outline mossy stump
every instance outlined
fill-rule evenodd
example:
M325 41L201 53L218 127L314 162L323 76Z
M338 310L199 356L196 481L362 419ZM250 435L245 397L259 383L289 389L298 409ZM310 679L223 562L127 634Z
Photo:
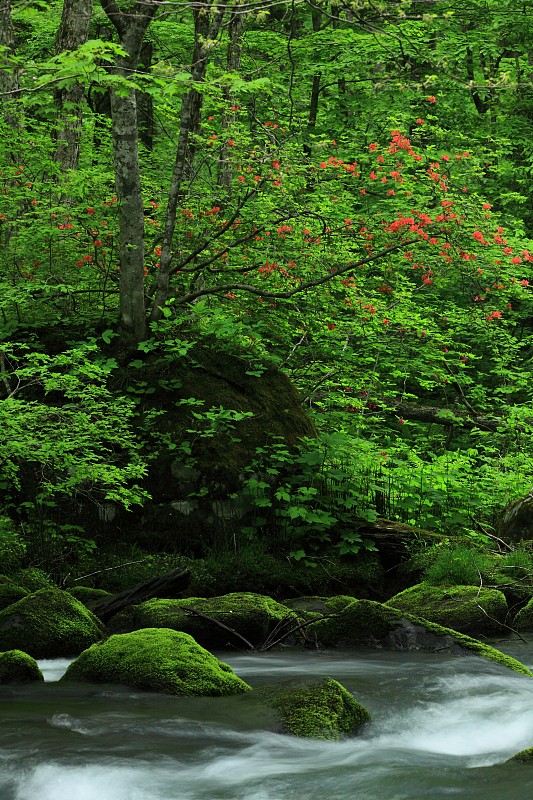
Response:
M112 636L106 641L95 644L82 653L69 667L61 680L67 682L118 683L138 689L175 695L198 696L216 696L240 694L251 690L250 686L236 676L231 668L202 647L190 635L168 629L151 628Z

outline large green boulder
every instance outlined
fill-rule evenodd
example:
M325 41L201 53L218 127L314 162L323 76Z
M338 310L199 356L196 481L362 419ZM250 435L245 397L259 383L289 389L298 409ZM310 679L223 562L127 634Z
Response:
M176 695L197 696L216 696L240 694L249 691L251 687L235 675L231 668L202 647L188 634L168 629L148 628L125 634L112 635L108 640L95 644L81 654L69 667L61 680L97 683L119 683L139 689Z
M268 637L279 638L298 626L299 618L295 613L285 606L266 596L252 593L233 593L213 598L190 598L179 600L153 599L139 605L129 607L111 619L108 625L109 632L120 633L145 628L167 628L188 633L201 645L208 648L222 649L227 647L249 649L261 645Z
M26 653L16 649L5 652L0 652L0 685L18 683L41 682L45 679L36 661Z
M533 676L532 672L523 664L474 638L425 619L374 601L364 600L356 600L328 618L310 623L307 627L307 635L321 646L328 647L375 647L396 650L422 650L459 655L476 654L498 663L520 673Z
M104 636L104 629L102 623L79 601L66 592L58 589L42 589L24 597L0 612L0 650L20 649L36 658L48 658L74 656Z
M355 730L370 719L369 712L339 683L333 678L316 678L289 680L276 685L269 685L254 690L246 699L246 705L257 706L264 726L277 732L308 738L336 740L354 733Z
M468 585L436 586L423 582L410 587L388 600L385 605L416 615L461 632L476 636L497 634L506 629L505 621L508 610L506 598L501 591Z

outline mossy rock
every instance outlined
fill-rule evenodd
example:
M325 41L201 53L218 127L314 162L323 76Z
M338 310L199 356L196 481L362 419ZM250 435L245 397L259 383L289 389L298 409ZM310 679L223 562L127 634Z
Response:
M359 727L370 719L370 715L339 682L333 678L317 678L289 680L272 686L265 686L254 690L246 699L246 703L264 705L263 720L267 721L268 727L277 732L307 738L337 740L354 733Z
M19 683L41 682L44 681L43 675L35 659L18 649L14 649L4 652L0 652L0 685Z
M93 601L112 596L111 593L106 590L84 586L68 587L68 593L77 599L85 605Z
M0 610L6 608L29 594L28 590L18 585L5 576L0 574Z
M102 623L79 601L66 592L58 589L43 589L28 595L0 612L0 650L19 649L28 653L35 658L48 658L72 656L78 655L81 651L102 638L104 631Z
M356 600L330 618L311 623L307 628L307 637L325 647L375 647L396 650L421 650L458 655L476 654L523 674L533 676L532 672L520 662L481 642L474 638L425 619L374 601Z
M528 602L516 615L513 622L513 626L516 630L523 631L533 630L533 597Z
M504 623L508 610L507 601L502 592L494 589L487 589L468 585L436 586L423 582L408 588L388 600L385 605L416 615L458 631L474 635L488 635L500 633L506 628Z
M179 600L154 599L126 609L111 619L107 629L114 634L144 628L167 628L188 633L202 646L210 648L224 648L228 647L240 649L259 646L271 635L280 636L299 624L299 617L287 607L266 596L248 592L230 594L212 598L190 598Z
M168 629L151 628L112 636L107 640L94 645L82 653L69 667L61 680L67 682L118 683L138 689L176 695L197 696L216 696L240 694L251 690L250 686L236 676L231 668L202 647L188 634Z
M522 750L514 755L504 763L518 762L527 763L533 763L533 747Z

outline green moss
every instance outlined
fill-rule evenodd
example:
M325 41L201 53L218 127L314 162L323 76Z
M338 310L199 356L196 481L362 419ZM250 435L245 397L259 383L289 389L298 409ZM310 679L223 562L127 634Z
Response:
M259 690L264 692L270 703L280 716L283 732L302 737L335 740L352 733L358 727L370 719L368 711L356 701L353 697L342 685L332 678L319 678L321 679L291 681L283 685Z
M436 586L423 582L407 589L388 600L385 605L423 617L428 620L453 628L454 630L489 634L501 632L508 609L505 596L498 590L481 588L468 585Z
M232 669L203 648L190 635L172 630L149 628L130 633L111 636L108 640L94 645L82 653L70 666L61 680L101 683L118 683L141 689L177 695L197 696L201 695L214 696L239 694L249 691L251 687L235 675Z
M28 595L0 612L0 650L20 649L36 658L49 658L76 655L103 636L103 627L100 621L80 602L67 593L58 589L42 589L32 594Z
M529 763L533 762L533 747L522 750L510 758L506 763L514 762L518 762Z
M36 661L26 653L16 649L5 652L0 652L0 684L24 683L44 681L44 679Z
M260 644L279 627L281 633L298 624L298 616L285 606L266 596L248 592L246 593L235 593L213 598L199 598L193 597L180 600L168 600L154 599L125 610L111 620L108 627L111 632L120 632L142 628L168 628L189 633L203 646L219 648L228 646L242 648L247 646L242 637L255 646ZM239 633L240 637L231 632L228 628Z
M8 579L4 580L4 576L0 576L0 610L6 608L26 596L30 592L22 587L16 584Z
M422 618L373 601L362 600L351 603L333 617L313 623L307 629L308 636L316 638L322 646L377 646L395 649L423 649L433 651L447 651L463 655L467 652L472 652L522 674L533 676L529 669L518 661L471 637Z

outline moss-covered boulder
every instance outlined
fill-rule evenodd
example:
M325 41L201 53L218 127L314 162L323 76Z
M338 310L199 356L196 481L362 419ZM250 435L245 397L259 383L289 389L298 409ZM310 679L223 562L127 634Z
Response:
M16 602L29 594L28 590L20 586L4 575L0 575L0 610L1 610Z
M190 635L172 630L149 628L125 634L112 635L108 640L94 645L82 653L69 667L61 680L66 682L117 683L139 689L176 695L197 696L216 696L240 694L249 691L251 687L235 675L232 669L198 644Z
M359 727L370 719L370 715L341 684L331 678L311 678L285 681L279 684L255 689L246 699L247 704L260 706L262 725L277 732L308 738L336 740L354 733Z
M459 655L479 655L525 675L533 676L532 672L523 664L474 638L425 619L374 601L356 600L331 617L309 624L306 631L309 638L326 647L376 647L397 650L422 650Z
M39 668L37 663L30 655L20 650L14 649L6 652L0 652L0 685L18 683L41 682L44 680L43 674Z
M49 658L78 655L81 651L102 638L104 631L102 623L79 601L66 592L58 589L43 589L28 595L0 612L0 650L19 649L28 653L35 658Z
M474 635L488 635L500 633L505 629L505 621L508 610L506 599L502 592L494 589L487 589L468 585L436 586L423 582L408 588L388 600L385 605L416 615L458 631Z
M194 637L198 643L207 648L228 648L246 649L262 644L269 636L280 637L298 625L299 619L295 613L285 606L266 596L252 593L233 593L213 598L190 598L179 600L154 599L126 609L111 619L108 626L109 632L120 633L145 628L167 628L188 633Z
M525 631L533 630L533 598L528 601L528 602L516 615L513 621L513 626L516 630Z

